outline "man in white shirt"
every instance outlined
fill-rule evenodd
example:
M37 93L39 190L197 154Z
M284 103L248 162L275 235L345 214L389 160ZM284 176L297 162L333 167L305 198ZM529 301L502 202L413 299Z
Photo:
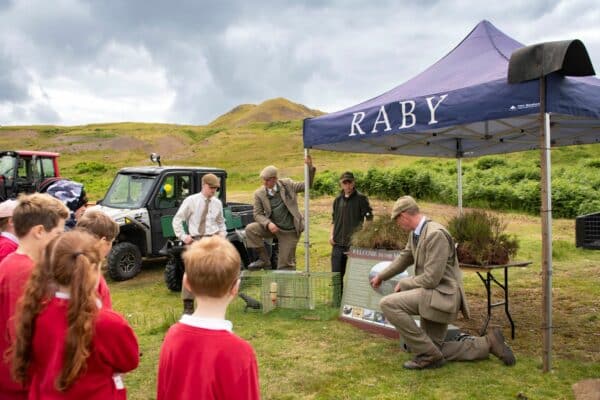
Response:
M202 188L201 192L185 198L172 220L172 224L175 235L187 245L203 237L218 235L226 238L226 228L222 203L215 195L216 191L220 188L220 182L218 177L213 174L205 174L202 178ZM182 284L182 298L184 306L184 313L189 314L193 313L194 309L194 296ZM187 222L187 233L184 227L184 222Z

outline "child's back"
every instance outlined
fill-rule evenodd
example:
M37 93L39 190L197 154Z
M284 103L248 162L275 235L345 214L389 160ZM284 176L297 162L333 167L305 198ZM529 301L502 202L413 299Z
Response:
M185 314L179 322L170 328L165 338L160 355L158 386L158 399L260 399L257 383L258 371L255 354L250 344L232 333L229 321L196 318Z
M233 245L221 237L213 236L193 243L183 254L186 272L182 281L194 295L198 306L192 315L183 315L180 321L169 329L162 346L160 355L157 384L157 400L227 399L252 400L260 398L256 357L251 345L231 332L232 324L224 318L228 304L236 297L239 289L239 255Z
M94 321L94 335L90 346L92 350L86 361L86 366L83 372L65 392L59 392L56 388L56 382L63 366L66 336L68 327L67 316L69 300L58 294L49 302L36 319L36 327L32 343L32 354L30 391L29 398L40 399L50 398L94 400L119 399L124 393L120 388L119 377L112 378L115 372L128 372L137 367L139 350L134 332L123 317L113 311L106 309L100 309Z

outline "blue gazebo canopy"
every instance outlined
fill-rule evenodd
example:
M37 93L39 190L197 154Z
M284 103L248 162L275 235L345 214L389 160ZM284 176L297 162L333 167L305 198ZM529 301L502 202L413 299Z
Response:
M502 32L485 19L477 25L457 47L419 75L379 96L344 110L305 120L303 130L304 148L334 151L445 157L470 157L535 149L539 148L540 83L536 80L510 85L507 80L508 65L512 52L524 46ZM546 112L552 114L552 147L600 142L600 80L592 77L566 77L557 72L547 76Z

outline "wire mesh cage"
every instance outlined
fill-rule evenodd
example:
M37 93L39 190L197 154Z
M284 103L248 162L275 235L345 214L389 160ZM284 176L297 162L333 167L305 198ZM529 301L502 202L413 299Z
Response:
M297 271L268 271L245 273L241 277L240 296L246 304L245 309L261 310L264 314L276 308L301 309L313 309L323 307L339 307L341 298L341 281L339 273L323 272L314 272L308 273Z

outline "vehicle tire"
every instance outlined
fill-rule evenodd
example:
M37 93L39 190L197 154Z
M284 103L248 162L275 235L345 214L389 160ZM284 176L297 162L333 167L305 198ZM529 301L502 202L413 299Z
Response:
M165 267L164 276L165 282L168 289L174 292L180 292L182 288L183 267L181 264L181 259L176 257L170 257Z
M127 242L122 242L113 246L113 247L107 258L108 270L111 279L117 281L122 281L130 279L136 276L141 270L141 266L142 262L140 250L134 244Z

